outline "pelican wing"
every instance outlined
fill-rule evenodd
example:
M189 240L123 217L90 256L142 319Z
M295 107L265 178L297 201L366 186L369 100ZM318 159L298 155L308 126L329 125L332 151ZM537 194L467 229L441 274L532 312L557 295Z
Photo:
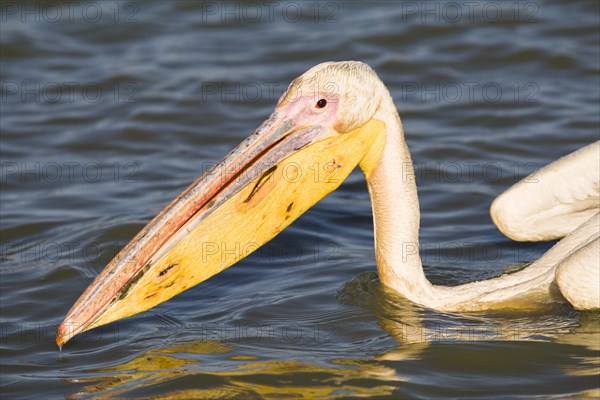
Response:
M511 187L495 199L490 210L492 218L497 227L507 236L517 241L537 241L561 238L573 231L597 213L600 206L600 140L561 158L530 175Z

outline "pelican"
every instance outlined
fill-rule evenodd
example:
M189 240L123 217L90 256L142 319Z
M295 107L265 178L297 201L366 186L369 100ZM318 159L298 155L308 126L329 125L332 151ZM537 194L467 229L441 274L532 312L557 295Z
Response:
M462 312L488 310L563 299L556 289L577 309L591 309L600 307L599 214L600 141L590 145L547 166L498 197L491 207L492 218L503 233L516 240L546 240L564 237L537 261L518 272L491 279L449 287L431 284L425 276L418 250L420 212L414 174L406 170L412 163L399 116L389 91L371 68L361 61L321 63L291 82L268 119L217 164L194 182L167 206L124 247L87 288L70 310L57 330L56 343L61 347L74 336L87 330L148 310L231 266L270 240L325 196L337 188L356 166L361 167L366 179L373 211L376 261L380 282L414 303L437 310Z

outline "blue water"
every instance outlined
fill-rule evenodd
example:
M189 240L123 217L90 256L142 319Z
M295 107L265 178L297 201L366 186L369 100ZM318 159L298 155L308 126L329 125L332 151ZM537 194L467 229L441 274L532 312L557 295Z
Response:
M402 119L416 169L422 215L421 248L427 276L436 283L449 285L496 276L538 258L551 244L513 243L495 229L487 210L496 195L539 167L600 138L600 10L597 1L559 2L357 2L342 1L314 2L46 2L30 1L0 3L1 157L0 203L1 221L1 394L7 398L175 397L180 398L369 397L378 398L597 398L600 394L600 318L598 313L581 313L559 303L539 312L468 315L438 313L418 307L383 288L376 279L369 200L362 174L354 172L345 183L257 253L233 267L148 312L83 334L59 351L54 343L54 329L94 276L162 208L200 174L229 151L265 119L290 80L321 61L355 59L370 63L389 88Z

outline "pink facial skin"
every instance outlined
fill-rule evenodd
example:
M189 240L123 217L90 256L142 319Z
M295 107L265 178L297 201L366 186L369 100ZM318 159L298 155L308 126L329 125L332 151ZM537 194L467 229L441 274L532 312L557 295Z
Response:
M282 113L294 121L296 127L300 128L304 126L314 125L318 125L330 127L334 130L336 125L339 106L339 99L336 94L328 93L314 93L292 98L286 103L276 108L277 112ZM325 100L326 104L322 107L323 102L319 100ZM286 94L281 97L285 98Z

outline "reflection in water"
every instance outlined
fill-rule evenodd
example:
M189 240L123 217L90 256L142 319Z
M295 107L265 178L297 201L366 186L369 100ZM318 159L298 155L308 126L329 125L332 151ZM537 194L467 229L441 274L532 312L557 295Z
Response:
M478 341L511 341L550 340L561 334L567 333L576 327L578 313L564 303L529 303L530 307L526 309L520 307L514 310L507 309L474 313L446 313L423 308L410 302L379 283L376 273L368 272L359 275L340 290L337 297L340 301L350 304L365 306L371 309L378 318L380 325L402 345L416 343Z
M89 382L94 382L88 386L84 387L84 394L100 394L109 396L113 396L124 393L135 387L139 386L143 387L156 384L174 379L185 372L184 366L189 365L195 361L187 360L169 356L161 356L153 354L149 352L138 357L132 360L116 366L96 371L100 373L99 378L91 378L68 380L74 383Z
M302 362L274 360L244 363L238 367L224 372L207 372L202 370L201 361L190 358L186 358L186 354L209 354L227 352L235 348L218 342L202 341L181 342L163 349L149 351L128 362L108 368L94 371L95 377L75 380L79 382L91 382L76 397L86 395L112 397L126 393L130 395L148 394L152 393L152 398L256 398L257 396L278 397L284 396L312 398L338 396L369 396L390 394L395 387L385 384L386 379L396 380L395 371L386 367L349 360L336 360L333 366L321 366ZM159 355L165 353L178 354L173 356ZM234 356L229 359L240 359Z
M257 356L244 356L243 350L227 343L207 340L184 341L148 351L129 361L111 367L89 371L92 376L84 379L70 379L69 382L90 383L73 397L112 397L122 395L157 398L293 398L397 396L403 392L403 386L419 384L419 371L414 371L416 364L435 365L460 372L461 368L473 368L473 364L482 363L481 367L494 371L496 362L501 371L504 364L520 357L525 364L545 365L548 351L532 350L531 344L524 348L525 342L547 346L564 345L553 351L576 354L583 362L560 372L569 376L593 377L597 375L597 356L586 351L598 352L600 348L600 315L596 313L582 313L579 318L565 318L565 313L577 313L562 304L555 304L536 313L519 311L514 313L461 315L441 313L421 308L402 299L379 284L374 273L363 273L338 292L338 300L368 308L377 316L379 323L398 343L398 347L376 357L332 358L326 364L285 360L257 360ZM477 354L475 361L468 356L475 350L479 354L487 352L495 362L491 365ZM596 387L578 392L581 397L592 397L600 394ZM212 355L222 356L220 363L203 364L203 358ZM514 345L496 346L497 342L514 342ZM239 361L238 366L231 368L232 361Z

